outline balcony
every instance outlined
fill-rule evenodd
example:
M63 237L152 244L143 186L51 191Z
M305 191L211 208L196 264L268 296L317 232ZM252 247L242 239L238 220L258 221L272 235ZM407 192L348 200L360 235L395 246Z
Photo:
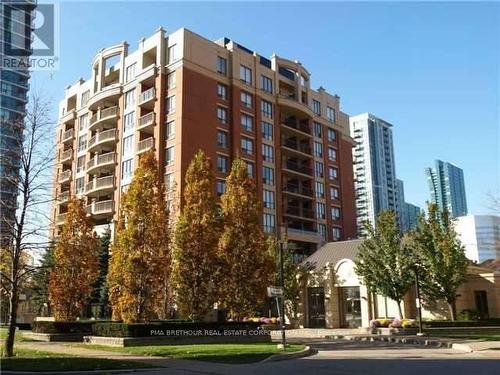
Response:
M149 137L139 142L137 146L137 153L139 154L147 151L153 149L154 145L154 139L153 137Z
M304 104L298 101L295 95L293 95L286 93L279 93L277 96L277 104L292 110L295 113L299 113L311 117L315 116L312 110L307 104Z
M289 206L285 208L285 210L284 214L288 216L290 216L307 219L311 220L315 220L314 210L305 208L302 208L298 206Z
M115 122L118 115L118 106L111 107L100 110L90 118L89 130L94 130L100 128L100 125L104 125L106 123L111 122Z
M115 152L110 152L108 153L99 155L94 157L87 162L87 173L96 172L103 168L105 168L109 169L109 168L113 169L115 165Z
M68 170L61 172L58 179L58 182L62 184L63 183L69 182L71 179L72 172L71 170Z
M69 162L70 164L73 158L73 150L71 147L70 149L64 150L60 150L60 155L59 159L60 163L64 164Z
M94 195L98 193L102 193L106 191L113 190L114 188L114 176L106 176L104 177L96 178L86 184L86 186L85 190L87 195L90 196Z
M67 216L67 213L61 213L56 216L56 224L59 225L63 225Z
M151 112L147 114L142 116L138 119L138 123L137 128L138 130L145 131L152 134L155 122L155 112Z
M136 75L136 80L141 83L144 82L153 82L157 72L157 68L156 64L151 64Z
M295 118L291 117L293 118L287 118L283 120L282 120L281 124L292 131L301 135L305 135L309 137L311 137L311 127L310 127L308 122L303 120L300 121Z
M74 137L74 129L69 129L64 132L62 136L62 142L64 143L68 142L72 142Z
M306 144L302 144L296 141L287 139L289 140L286 140L282 141L282 146L287 148L288 149L306 156L311 157L312 157L312 151L310 146Z
M113 200L108 200L104 201L92 202L91 204L87 205L86 210L88 214L92 215L97 218L111 215L113 214L113 210L114 204Z
M122 89L121 85L119 83L115 83L105 87L100 91L96 93L89 99L87 104L91 110L94 110L101 104L105 101L109 102L110 101L117 100L120 95L121 95Z
M283 192L304 197L311 198L312 200L313 194L314 196L313 190L307 187L301 186L294 184L285 184L283 187Z
M139 105L148 108L154 108L154 103L156 96L156 91L154 87L151 87L145 91L140 94L139 101Z
M316 231L312 231L288 227L287 230L287 236L289 240L292 240L306 242L320 243L324 241L322 238Z
M97 148L102 145L116 142L116 129L110 129L98 133L89 139L88 146L87 146L89 151L91 151Z
M304 175L308 177L312 177L313 172L311 168L304 166L292 161L285 161L287 162L283 164L283 169L286 170L303 175Z
M64 124L65 123L72 121L74 121L76 118L76 110L74 109L70 109L72 110L68 110L65 114L64 113L61 117L59 122Z
M66 191L58 193L56 199L59 204L65 203L69 200L70 194L70 192L69 191Z

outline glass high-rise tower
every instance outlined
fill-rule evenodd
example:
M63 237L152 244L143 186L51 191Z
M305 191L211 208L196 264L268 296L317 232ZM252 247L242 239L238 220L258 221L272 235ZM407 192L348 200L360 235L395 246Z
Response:
M463 170L450 163L437 160L435 162L435 168L427 168L426 172L432 203L436 203L442 210L446 209L452 217L463 216L467 214L467 206Z

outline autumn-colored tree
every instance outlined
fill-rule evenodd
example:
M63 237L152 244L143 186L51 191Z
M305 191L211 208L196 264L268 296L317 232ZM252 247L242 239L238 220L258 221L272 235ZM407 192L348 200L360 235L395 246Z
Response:
M157 163L153 150L142 155L132 181L122 198L115 240L111 247L111 257L109 266L108 277L109 298L112 309L113 320L122 320L127 323L144 322L157 317L158 308L162 305L166 286L165 281L170 270L169 223L169 217L162 186L159 180Z
M222 306L228 311L229 316L235 319L239 319L256 311L259 306L266 298L266 288L273 280L275 264L260 223L262 212L257 196L255 182L248 174L246 164L242 159L236 159L233 163L231 172L226 181L226 190L221 199L224 228L219 244L219 256L222 267L220 281L221 288L223 292L220 296Z
M54 251L54 266L50 276L49 287L49 299L56 321L72 321L79 317L83 307L90 297L92 286L98 275L98 238L94 232L91 220L86 213L83 201L72 197L69 202L67 215Z
M441 211L436 204L428 204L428 217L421 216L418 221L417 229L415 233L415 242L418 252L422 278L421 282L424 299L428 301L444 300L448 304L451 320L456 320L456 308L455 303L457 296L457 290L464 281L466 276L468 261L465 255L465 250L458 237L451 219L447 211Z
M175 286L176 294L176 301L181 314L192 320L202 319L212 308L217 298L217 286L215 282L218 267L217 258L217 247L220 230L217 207L217 199L215 193L215 180L210 159L200 150L194 157L189 166L185 178L185 185L183 193L184 204L175 229L175 245L173 251L173 259L172 280Z

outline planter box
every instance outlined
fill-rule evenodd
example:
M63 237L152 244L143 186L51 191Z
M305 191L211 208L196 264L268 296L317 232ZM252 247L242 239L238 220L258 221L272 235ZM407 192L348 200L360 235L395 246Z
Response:
M84 333L45 333L27 332L23 332L23 337L33 340L39 341L50 342L83 342Z
M414 335L418 332L418 328L373 328L375 329L371 329L371 333L374 334L382 335L386 336L391 335Z
M256 343L271 342L271 334L265 334L234 336L159 336L137 337L113 337L91 336L84 336L82 341L86 344L93 344L117 347L142 346L153 345L173 345L196 344L214 344L221 343L225 344L230 343Z

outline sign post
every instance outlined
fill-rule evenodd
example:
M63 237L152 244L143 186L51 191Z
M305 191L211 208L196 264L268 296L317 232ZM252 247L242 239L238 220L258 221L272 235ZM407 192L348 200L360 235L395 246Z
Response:
M283 350L285 349L286 345L285 327L284 318L283 304L284 288L280 286L268 286L267 289L268 297L272 298L276 298L277 307L279 316L282 340L281 345Z

